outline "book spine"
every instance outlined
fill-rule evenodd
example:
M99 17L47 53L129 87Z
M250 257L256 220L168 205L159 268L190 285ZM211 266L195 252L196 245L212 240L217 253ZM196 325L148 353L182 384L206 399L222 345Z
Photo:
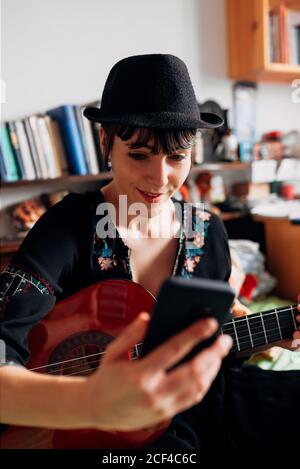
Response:
M40 176L44 179L47 179L49 177L49 173L46 160L46 156L42 145L41 138L38 126L38 117L35 115L33 115L29 117L29 121L36 147L41 169L42 176Z
M0 147L0 180L1 182L5 182L7 180L7 176L6 169L4 163L3 152L2 154L1 144Z
M57 177L61 177L62 175L62 169L61 164L60 157L58 153L56 144L54 136L52 129L51 122L52 122L49 116L45 115L47 116L43 116L44 121L47 128L47 130L49 137L53 155L55 168L57 176Z
M91 174L95 174L95 175L99 173L99 167L98 160L92 129L91 122L83 116L83 109L85 108L80 108L81 117L86 138L88 153L90 164L90 170Z
M66 155L65 149L62 138L60 128L57 122L52 119L48 116L45 117L49 119L49 121L46 120L49 130L51 136L52 134L53 138L53 139L59 159L61 169L63 177L64 176L69 175L69 172L70 173Z
M38 179L42 178L42 172L38 154L34 139L32 130L30 126L29 119L24 119L24 126L27 137L28 142L31 154L36 176Z
M15 121L16 129L19 142L22 155L23 162L26 174L26 179L31 180L35 180L36 176L34 167L29 146L23 123L22 121Z
M85 160L84 152L81 141L75 112L74 106L67 105L48 111L47 114L59 123L63 140L70 169L73 174L83 175L87 175L87 168Z
M101 172L107 172L107 169L105 164L103 155L101 149L100 143L99 128L99 124L95 122L91 122L91 127L95 146L97 157L98 164Z
M91 174L91 167L89 155L88 151L87 140L83 123L82 115L81 114L80 107L78 106L74 106L75 113L78 127L79 131L79 134L83 151L88 174Z
M284 3L280 2L278 12L279 10L279 32L280 40L279 44L280 56L280 62L283 63L289 63L290 57L290 47L288 29L288 11Z
M46 160L48 168L50 178L55 178L59 176L59 173L57 169L56 164L55 157L50 137L44 116L40 116L39 118L38 116L38 126L45 155L46 155Z
M5 175L6 181L15 181L19 179L18 168L15 159L12 145L9 136L9 132L4 122L1 126L1 148L3 157L3 161L5 169Z
M15 158L17 163L20 176L21 180L25 178L25 170L23 162L22 155L18 138L15 123L11 121L7 123L7 127L10 135L10 139L12 146L14 150Z

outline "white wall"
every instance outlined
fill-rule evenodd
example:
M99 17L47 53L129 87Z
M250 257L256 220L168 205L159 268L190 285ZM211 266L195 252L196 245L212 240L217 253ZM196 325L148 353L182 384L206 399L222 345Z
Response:
M128 55L157 52L172 53L182 58L188 65L198 99L202 101L209 98L215 99L226 107L232 107L231 80L226 78L227 58L226 33L225 0L2 0L2 77L6 84L6 102L2 107L2 119L14 119L64 103L76 103L87 102L100 97L106 77L112 65L119 59ZM276 85L264 84L259 86L257 113L258 134L273 129L289 130L299 126L300 106L291 102L291 88L289 84Z
M230 108L232 104L231 81L226 77L227 63L225 0L2 0L2 42L1 77L6 86L6 101L2 106L2 120L21 118L33 113L40 112L64 103L85 103L100 98L106 77L112 65L118 60L129 55L160 52L178 55L187 63L199 102L214 98L224 107ZM291 87L287 84L277 85L266 84L258 86L257 121L258 134L273 129L289 130L299 128L300 104L293 104L291 100ZM4 206L39 192L40 188L24 189L2 191ZM52 189L61 188L61 184L52 184Z

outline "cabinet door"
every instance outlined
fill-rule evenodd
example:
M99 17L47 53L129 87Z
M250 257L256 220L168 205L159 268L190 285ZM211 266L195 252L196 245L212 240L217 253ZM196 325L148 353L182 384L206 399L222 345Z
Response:
M236 80L264 81L275 82L290 82L300 76L300 65L294 65L290 63L271 62L270 46L274 47L275 42L271 39L270 28L270 19L269 14L272 9L278 9L279 4L283 5L288 16L289 9L297 11L300 10L300 0L288 0L284 3L279 0L227 0L227 19L228 41L229 63L229 77ZM280 47L286 46L287 39L281 39ZM291 32L287 31L287 38Z
M267 267L269 272L277 278L278 283L276 289L276 293L283 298L297 301L297 296L300 292L300 225L294 225L289 220L283 219L267 219L266 217L265 222L266 247L267 253Z

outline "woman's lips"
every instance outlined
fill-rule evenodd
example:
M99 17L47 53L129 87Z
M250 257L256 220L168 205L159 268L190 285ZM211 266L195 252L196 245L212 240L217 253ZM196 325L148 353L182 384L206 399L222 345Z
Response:
M137 189L138 191L144 199L145 201L153 203L157 203L161 201L161 200L165 195L165 193L154 193L142 191L141 189Z

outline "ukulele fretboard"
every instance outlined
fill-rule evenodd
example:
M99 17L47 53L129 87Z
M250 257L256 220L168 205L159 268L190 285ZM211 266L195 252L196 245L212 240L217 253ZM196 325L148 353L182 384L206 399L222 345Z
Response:
M238 318L234 318L230 321L224 324L221 332L230 335L233 340L233 346L231 352L241 351L268 344L292 337L293 332L297 330L296 314L298 314L297 305L291 305L262 312L261 312Z

